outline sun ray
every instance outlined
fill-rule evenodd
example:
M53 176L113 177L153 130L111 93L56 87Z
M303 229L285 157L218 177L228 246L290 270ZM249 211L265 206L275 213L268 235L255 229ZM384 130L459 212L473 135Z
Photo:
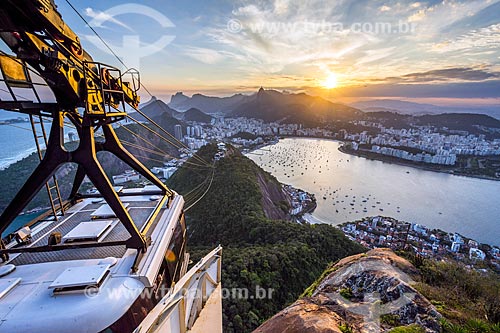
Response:
M337 75L334 73L329 73L328 77L323 82L322 84L324 88L331 89L335 88L338 86L338 82Z

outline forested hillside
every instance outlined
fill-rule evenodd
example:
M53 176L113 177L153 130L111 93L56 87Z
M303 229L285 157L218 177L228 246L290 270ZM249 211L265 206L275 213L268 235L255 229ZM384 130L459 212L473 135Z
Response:
M248 288L249 298L228 297L223 299L224 325L224 332L249 332L287 305L295 301L308 285L314 281L330 262L364 250L361 246L350 241L335 228L328 225L304 225L282 220L271 220L267 218L261 205L262 197L257 178L259 174L268 182L278 182L275 178L264 171L237 151L230 148L228 155L216 163L212 186L206 196L195 206L187 212L187 222L189 235L188 246L191 253L197 258L219 243L224 246L222 283L224 288ZM186 194L210 176L213 171L188 168L181 168L170 180L169 185L182 194ZM217 149L213 144L200 149L199 153L204 159L212 161ZM253 297L257 286L266 290L270 288L274 290L270 298L260 299Z

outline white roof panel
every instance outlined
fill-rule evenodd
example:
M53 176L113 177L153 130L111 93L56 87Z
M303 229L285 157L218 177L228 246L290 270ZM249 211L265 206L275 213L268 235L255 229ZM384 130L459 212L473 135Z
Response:
M155 185L148 185L144 186L142 190L143 192L154 191L159 191L160 189Z
M116 218L116 215L108 204L105 204L101 206L91 214L92 219L93 218ZM123 205L126 209L130 204L128 203L123 203Z
M48 288L51 289L77 288L80 287L84 288L90 286L99 287L109 272L110 264L104 264L103 265L85 266L68 268L56 278Z
M100 220L98 221L83 222L79 224L63 237L63 242L89 241L98 241L106 232L110 230L114 221L112 220Z
M118 193L122 191L124 187L122 186L114 186L113 189L116 190L114 191Z
M21 278L17 278L13 279L0 279L0 299L4 296L21 282Z

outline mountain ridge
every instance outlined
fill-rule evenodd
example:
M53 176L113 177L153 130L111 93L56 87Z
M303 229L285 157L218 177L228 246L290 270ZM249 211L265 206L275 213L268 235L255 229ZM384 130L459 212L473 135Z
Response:
M470 133L479 135L483 134L491 138L496 138L498 130L500 127L500 120L488 115L471 113L448 113L416 116L400 114L400 113L384 111L365 113L365 119L371 121L383 123L385 127L404 128L409 128L413 126L433 126L439 129L447 129L447 131L466 131Z
M200 94L195 94L191 97L185 96L181 91L172 96L168 105L180 111L184 111L194 107L206 113L220 113L227 114L239 103L247 97L247 96L240 94L235 94L229 97L217 97L207 96Z
M164 115L168 115L171 117L176 118L180 117L180 112L170 107L164 102L160 99L157 99L154 95L150 100L143 105L140 105L140 109L144 114L153 119ZM135 120L143 121L147 121L147 119L135 111L131 113L137 113L133 116Z
M383 99L374 99L376 100L359 101L348 104L355 108L357 108L365 112L377 112L382 111L395 112L400 114L417 116L424 115L450 113L486 114L495 118L500 119L500 105L484 106L479 105L474 107L470 106L441 106L424 103L418 103L401 100Z
M343 128L349 129L354 121L364 120L380 122L386 127L405 128L430 125L452 131L467 131L472 134L483 134L490 138L496 138L500 124L500 120L487 114L460 112L451 112L432 114L427 114L424 109L435 107L430 104L420 104L411 102L388 100L379 100L380 103L390 102L394 107L417 106L423 108L417 113L407 112L391 109L369 110L372 112L366 112L341 103L335 103L321 97L309 95L305 93L288 93L260 88L256 93L249 95L236 94L230 97L210 97L199 94L188 97L180 93L175 94L167 112L177 119L183 120L182 112L172 111L172 105L181 105L189 110L196 109L202 112L215 109L222 115L228 117L242 117L260 119L266 122L298 123L306 127L314 127L332 125L334 129L339 130ZM196 111L199 115L193 118L208 122L208 118ZM146 108L153 107L149 104Z
M180 112L170 107L160 99L153 96L151 100L142 105L140 109L145 115L161 125L166 130L171 133L174 133L174 126L179 124L185 127L186 126L185 122L191 122L191 121L203 123L210 123L213 117L196 108L192 108L184 112ZM130 114L135 120L143 122L148 122L147 118L135 111Z
M249 96L246 101L230 113L234 117L238 117L257 118L267 122L280 121L291 123L293 122L313 125L324 122L339 120L356 119L361 117L362 113L361 111L339 103L333 103L320 97L308 95L304 93L292 94L287 94L279 92L275 90L264 90L262 87L256 94Z
M183 121L193 121L203 123L210 123L213 117L196 108L191 108L188 110L180 113L180 116Z

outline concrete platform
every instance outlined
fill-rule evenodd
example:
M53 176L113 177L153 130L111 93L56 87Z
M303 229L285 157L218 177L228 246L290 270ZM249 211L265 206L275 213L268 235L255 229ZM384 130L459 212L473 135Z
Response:
M213 292L205 305L191 330L187 331L190 333L222 333L222 310L221 287L220 282L217 287Z

